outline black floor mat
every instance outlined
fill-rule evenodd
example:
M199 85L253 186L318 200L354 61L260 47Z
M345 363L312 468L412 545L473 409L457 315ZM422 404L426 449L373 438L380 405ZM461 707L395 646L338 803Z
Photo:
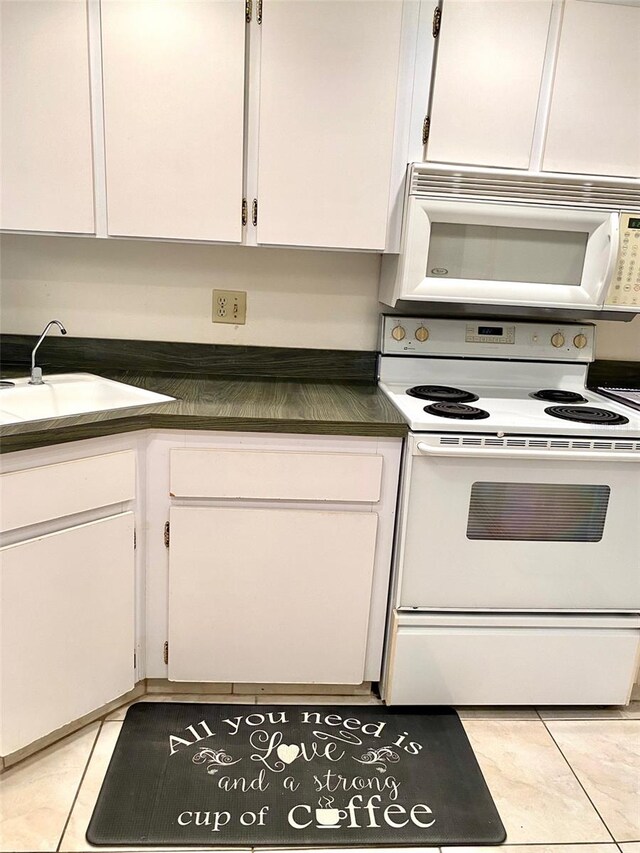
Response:
M497 844L505 840L505 831L458 716L448 708L387 708L383 706L230 705L152 702L135 704L129 709L110 764L86 836L93 845L314 846L420 846Z

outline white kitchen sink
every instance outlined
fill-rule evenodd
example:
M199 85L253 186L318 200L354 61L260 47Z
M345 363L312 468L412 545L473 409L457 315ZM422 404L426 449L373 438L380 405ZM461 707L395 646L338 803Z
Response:
M175 398L86 373L47 375L42 385L29 385L28 378L12 379L16 387L0 389L0 424L11 424L92 412L134 407L170 401Z

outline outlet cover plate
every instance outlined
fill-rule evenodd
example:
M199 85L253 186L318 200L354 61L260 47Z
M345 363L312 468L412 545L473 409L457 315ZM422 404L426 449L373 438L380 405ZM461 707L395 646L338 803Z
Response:
M245 291L213 290L212 309L212 322L217 323L224 323L238 325L246 323L246 309L247 295Z

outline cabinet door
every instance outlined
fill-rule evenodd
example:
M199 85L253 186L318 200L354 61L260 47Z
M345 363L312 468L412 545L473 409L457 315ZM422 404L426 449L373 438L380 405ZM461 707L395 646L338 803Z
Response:
M436 64L427 155L429 161L528 169L552 5L551 0L482 0L444 0Z
M125 693L134 686L134 585L133 514L129 512L64 530L0 549L0 632L1 646L0 752L6 755L71 722Z
M390 177L391 173L402 9L399 0L328 0L304 3L298 0L264 0L260 70L260 102L258 184L258 243L383 250L385 244Z
M638 66L640 54L640 6L572 0L567 0L564 11L543 165L545 170L577 173L640 177L640 87L638 83Z
M92 157L87 20L86 3L82 0L4 0L0 5L2 62L1 205L0 228L17 230L90 233L94 231Z
M243 0L102 0L102 23L108 234L236 242L241 240L245 13Z
M310 510L178 507L171 510L169 605L169 676L170 680L269 683L360 683L363 679L378 515L366 512L327 512Z

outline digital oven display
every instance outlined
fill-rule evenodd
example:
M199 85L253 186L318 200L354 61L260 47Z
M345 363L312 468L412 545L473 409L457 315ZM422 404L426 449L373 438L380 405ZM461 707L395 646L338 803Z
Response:
M491 345L498 344L512 345L515 344L515 326L475 325L470 324L466 325L465 343L478 343Z
M628 224L628 228L633 229L640 229L640 218L629 218Z

